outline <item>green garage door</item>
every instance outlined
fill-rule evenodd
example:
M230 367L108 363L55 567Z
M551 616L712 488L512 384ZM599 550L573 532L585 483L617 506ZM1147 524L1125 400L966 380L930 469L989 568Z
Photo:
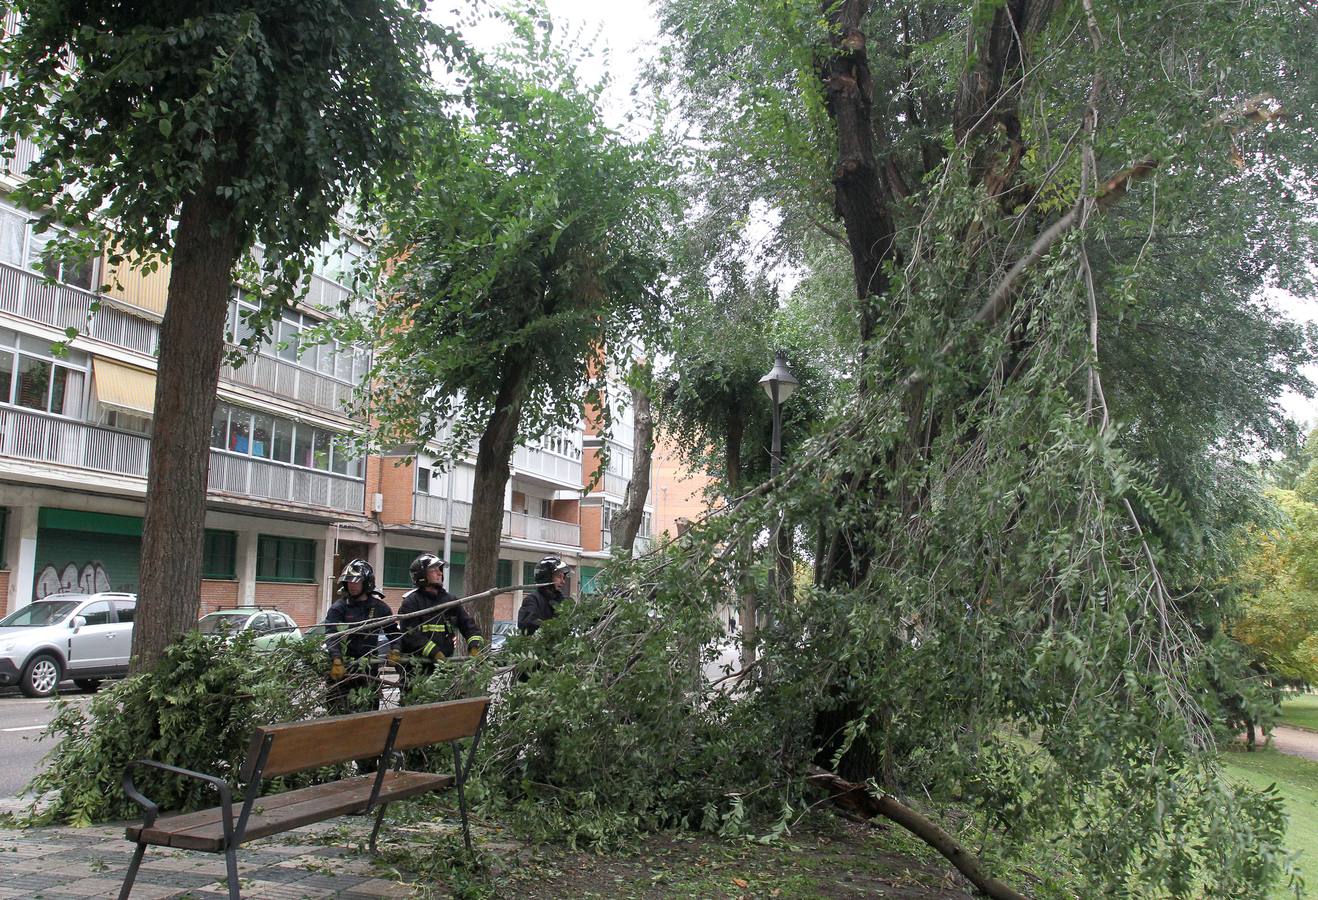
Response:
M142 524L140 518L48 508L42 508L39 513L34 594L36 599L60 592L137 591L139 584Z

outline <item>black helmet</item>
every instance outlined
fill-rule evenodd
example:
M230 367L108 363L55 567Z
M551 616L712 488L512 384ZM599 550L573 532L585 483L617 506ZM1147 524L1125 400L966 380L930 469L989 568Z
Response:
M423 553L410 564L410 573L415 587L422 587L426 585L426 573L429 568L439 566L441 570L445 567L443 560L431 553Z
M375 589L375 578L373 568L368 561L359 558L354 559L345 566L338 580L338 589L346 591L347 583L351 580L360 580L363 584L363 594L371 594Z
M571 567L564 563L562 559L556 556L545 556L536 566L534 572L534 582L539 584L551 581L554 574L560 572L569 573Z

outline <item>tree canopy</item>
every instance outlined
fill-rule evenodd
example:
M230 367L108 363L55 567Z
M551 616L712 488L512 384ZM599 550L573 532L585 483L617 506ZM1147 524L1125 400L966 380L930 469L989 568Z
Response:
M263 249L245 284L262 300L249 324L251 348L302 286L315 250L338 229L337 215L400 172L427 75L430 37L451 44L411 0L280 2L123 3L73 0L20 0L3 6L21 24L0 46L6 78L0 92L0 127L13 147L13 134L33 139L40 152L17 196L34 210L85 235L84 245L112 248L111 263L124 257L149 268L164 258L171 266L167 306L161 330L152 445L143 531L143 574L134 640L134 666L151 665L167 644L195 624L201 575L210 423L224 344L227 313L237 262L259 243Z

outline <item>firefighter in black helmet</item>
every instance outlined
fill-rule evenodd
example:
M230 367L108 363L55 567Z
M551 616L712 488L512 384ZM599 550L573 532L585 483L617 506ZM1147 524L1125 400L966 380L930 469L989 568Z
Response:
M332 714L368 711L379 707L382 690L379 670L384 660L379 639L381 631L390 637L386 658L392 665L397 662L398 625L391 617L392 611L376 588L373 568L365 559L354 559L345 566L339 578L335 601L325 616L328 634L325 645L331 660L328 705ZM378 628L365 627L374 619L384 620Z
M413 655L410 674L423 676L433 671L435 662L441 657L452 657L456 648L456 634L462 634L468 655L477 657L484 647L484 639L472 616L461 606L452 606L427 615L404 619L403 649ZM417 557L410 566L414 589L405 595L400 608L400 617L457 600L444 587L444 561L433 554L426 553Z
M524 598L518 614L518 629L521 634L532 635L544 621L554 618L557 613L557 607L568 595L571 568L558 556L546 556L536 565L533 576L536 583L541 586Z

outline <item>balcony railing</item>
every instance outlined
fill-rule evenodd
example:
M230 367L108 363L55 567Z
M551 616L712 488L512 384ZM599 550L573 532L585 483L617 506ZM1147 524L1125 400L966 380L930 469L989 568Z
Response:
M648 552L651 546L652 540L651 536L643 536L638 534L635 538L633 544L633 556L638 556ZM612 532L610 528L601 527L601 548L606 549L610 549L612 545Z
M221 370L221 379L244 385L343 414L353 394L355 386L273 357L258 354L247 359L242 366L235 368L226 363Z
M154 355L158 339L158 327L154 322L139 318L105 304L93 315L90 308L97 299L96 295L69 285L48 283L41 275L0 262L0 309L63 330L71 327L94 338L148 355Z
M98 299L96 295L69 285L48 283L37 273L0 262L0 309L62 330L72 327L93 338L150 356L155 356L160 326L153 321L135 316L107 304L102 305L94 315L90 307ZM221 371L222 379L293 399L326 410L342 413L354 392L354 385L273 357L258 354L236 369L226 364Z
M211 450L208 486L211 491L218 491L258 499L266 499L317 506L357 514L364 513L364 481L330 473L319 472Z
M443 527L446 521L448 502L445 498L414 492L414 503L413 522ZM454 529L468 530L470 524L471 504L463 501L453 500L452 505L452 525Z
M4 173L14 178L21 178L38 155L38 150L36 145L28 139L20 137L16 139L16 144L13 156L4 162Z
M574 547L580 547L580 528L577 524L504 510L501 532L502 537ZM445 498L422 493L414 493L413 522L443 528L446 521L448 502ZM471 503L455 500L452 504L452 525L455 530L468 531L470 526Z
M580 528L578 524L509 511L505 511L503 532L504 536L518 539L576 547L580 547Z
M0 456L5 456L142 478L146 478L149 456L149 439L67 420L46 414L0 407Z
M582 467L581 462L538 448L518 446L513 457L513 468L517 473L541 477L551 481L575 488L580 488L582 481Z

